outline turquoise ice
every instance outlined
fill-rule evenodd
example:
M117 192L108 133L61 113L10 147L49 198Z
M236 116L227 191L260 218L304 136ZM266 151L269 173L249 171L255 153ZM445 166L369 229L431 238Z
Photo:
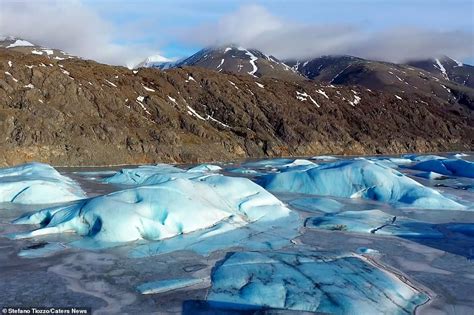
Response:
M387 203L400 207L408 207L430 209L465 209L466 207L451 199L444 196L436 190L426 187L401 173L393 169L365 159L358 159L327 164L302 171L293 171L266 175L261 177L258 182L265 188L273 192L286 192L350 198L365 198Z
M40 163L29 163L13 167L0 169L0 202L8 202L22 204L46 204L66 202L86 198L85 194L77 183L69 178L60 174L59 172L49 165Z
M291 211L278 199L258 185L247 179L217 175L209 175L193 179L179 178L153 185L140 186L81 201L65 206L47 208L17 219L14 223L25 224L41 224L40 228L30 232L16 234L11 237L17 238L32 237L49 234L73 232L84 237L84 241L78 245L103 247L125 242L144 240L162 240L204 229L207 229L231 220L233 225L227 225L221 230L213 230L214 235L258 221L270 225L274 221L289 216Z
M455 159L437 159L427 160L416 164L411 168L418 170L438 173L439 174L451 176L458 176L465 177L474 178L474 163L457 158Z
M208 295L208 300L213 303L231 303L238 309L261 307L302 311L309 311L336 314L411 314L419 304L426 302L428 297L402 281L395 275L376 267L360 256L353 254L332 255L327 253L310 252L304 253L260 252L238 252L230 255L222 262L217 264L211 276L212 286Z

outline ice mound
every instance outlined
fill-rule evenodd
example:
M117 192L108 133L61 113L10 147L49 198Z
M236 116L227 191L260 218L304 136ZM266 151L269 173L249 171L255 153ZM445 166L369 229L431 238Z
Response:
M221 167L215 165L205 164L199 165L186 170L166 164L159 164L157 165L150 165L140 166L136 168L123 169L112 176L104 179L103 181L107 183L130 185L152 185L161 183L179 178L190 179L197 178L206 174L219 171Z
M336 214L328 214L324 216L308 219L306 223L306 227L338 231L344 231L362 233L369 233L381 235L393 235L403 237L441 238L444 235L441 233L430 224L411 219L405 217L389 215L379 210L366 210L364 211L349 211Z
M267 159L255 161L247 162L243 164L243 166L253 168L269 168L276 167L291 163L295 160L293 159L281 158L277 158L275 159Z
M65 202L85 198L85 194L77 183L69 178L62 175L52 167L46 164L38 163L29 163L13 167L0 169L0 202L8 202L22 204L47 204Z
M277 250L282 248L291 244L293 239L299 235L299 228L302 226L301 221L297 213L291 211L288 216L276 218L270 222L267 220L259 220L252 222L245 222L235 217L231 217L220 222L207 229L200 230L187 234L145 244L137 247L131 251L130 256L136 258L159 255L179 250L193 251L201 255L206 256L215 251L220 250L227 250L231 248L239 248L247 250Z
M382 157L384 158L370 158L368 159L384 166L392 168L399 168L400 166L404 166L412 164L413 162L412 160L404 158L394 158L392 157L388 158Z
M189 172L217 172L223 169L219 166L210 164L202 164L191 168L186 171Z
M308 160L302 159L297 159L293 161L294 162L284 164L280 166L275 167L278 171L282 172L293 171L299 170L300 171L304 170L318 166L318 165Z
M166 164L160 164L156 165L144 165L134 168L123 169L116 173L112 176L105 178L103 181L107 183L117 184L132 185L144 184L149 178L153 176L158 177L162 177L164 182L165 181L172 179L174 174L178 176L182 175L185 171L179 168ZM194 174L190 176L196 176Z
M402 155L402 158L411 160L412 161L417 162L421 162L431 160L442 160L447 158L441 156L435 155L425 155L409 154L405 154L407 155Z
M256 307L318 312L334 314L411 314L417 306L426 302L428 297L413 287L405 283L393 274L378 268L362 257L353 254L333 255L314 253L297 254L293 253L265 252L238 252L230 255L222 262L217 264L211 276L212 285L207 298L210 303L227 303L241 309Z
M411 168L418 170L438 173L439 174L451 176L458 176L465 177L474 178L474 163L460 159L436 159L424 161L416 164Z
M374 162L363 159L337 162L316 167L303 171L299 171L270 174L260 177L258 181L264 188L274 192L288 192L350 198L365 198L393 204L400 207L413 207L429 209L466 209L464 206L442 195L436 190L426 187L397 171Z
M285 159L281 158L279 159L263 160L259 161L251 162L244 163L242 166L246 168L267 169L277 172L282 172L294 170L303 170L317 166L317 164L305 159Z
M230 218L242 226L254 221L269 222L289 215L290 211L279 200L256 184L245 178L228 177L220 175L212 175L193 180L180 178L149 186L141 186L85 200L66 206L48 208L18 219L14 223L25 224L39 224L43 227L31 232L16 234L14 238L32 237L47 234L73 232L85 237L83 241L78 243L78 246L92 247L111 246L118 242L129 242L139 240L161 240L211 227Z

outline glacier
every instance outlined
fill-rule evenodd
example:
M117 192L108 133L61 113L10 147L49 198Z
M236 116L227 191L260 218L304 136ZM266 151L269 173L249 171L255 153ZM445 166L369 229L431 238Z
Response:
M41 224L40 228L29 232L17 233L10 237L15 238L26 238L49 234L73 232L85 238L75 245L87 247L107 247L120 243L141 240L161 240L211 227L230 219L235 223L230 227L244 226L250 222L259 221L268 224L275 220L289 216L290 210L274 196L248 179L218 175L206 175L195 179L178 178L152 185L140 186L80 201L69 205L46 208L32 214L28 214L14 221L18 224ZM217 229L214 234L222 232Z
M76 182L69 178L60 174L57 170L47 164L37 163L30 163L17 166L0 169L0 202L5 202L23 204L42 204L61 203L86 198L85 194L81 188Z
M312 252L300 253L272 252L237 252L229 255L224 261L217 264L211 275L212 286L207 298L210 303L228 303L238 309L271 308L289 310L319 312L335 314L411 314L417 306L426 302L428 297L389 272L378 268L362 257L354 254L336 254Z
M370 199L391 204L398 207L413 207L427 209L444 209L463 210L467 207L444 196L436 190L424 186L405 175L393 169L366 159L357 159L326 164L301 171L293 171L271 174L260 177L257 182L266 189L273 192L285 192L340 197Z
M446 175L414 168L421 163L449 164L454 154L439 156L411 156L401 157L379 156L360 158L287 158L230 163L173 165L161 164L137 166L59 169L60 173L50 166L36 163L0 170L0 184L43 178L55 188L44 194L46 204L23 204L8 202L0 204L0 246L3 252L3 292L0 299L12 302L18 300L14 294L26 286L37 292L64 292L65 299L72 299L80 294L91 296L92 307L100 312L112 309L125 313L135 310L145 313L167 312L195 314L198 306L210 306L204 312L242 312L298 313L304 311L330 313L348 313L431 314L433 310L471 312L472 299L468 293L474 282L471 276L474 210L472 188L474 179L456 174ZM76 193L71 200L53 204L55 196L64 184ZM473 158L462 155L461 169ZM22 198L34 196L26 190ZM46 279L44 271L55 273ZM440 287L439 283L454 283Z

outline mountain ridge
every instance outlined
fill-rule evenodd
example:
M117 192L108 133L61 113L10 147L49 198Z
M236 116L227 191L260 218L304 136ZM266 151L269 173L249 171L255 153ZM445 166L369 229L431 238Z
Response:
M123 67L111 66L77 58L57 60L47 55L36 55L29 52L0 48L0 130L5 136L0 143L0 164L12 164L34 160L63 165L100 165L163 162L191 162L241 159L251 157L297 156L323 154L392 154L405 152L470 151L474 146L474 117L472 109L456 102L451 103L435 96L417 92L410 92L402 95L381 91L371 91L361 86L336 86L305 80L289 80L219 72L196 67L184 67L163 71L146 68L131 70Z

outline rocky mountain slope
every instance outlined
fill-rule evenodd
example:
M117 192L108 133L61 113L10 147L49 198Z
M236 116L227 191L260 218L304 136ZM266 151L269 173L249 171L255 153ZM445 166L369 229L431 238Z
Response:
M238 159L248 157L276 156L287 155L390 153L421 151L472 150L474 146L474 118L472 109L460 102L449 102L435 95L407 89L404 94L372 90L356 86L336 86L304 80L290 80L267 77L257 78L246 73L238 75L193 67L187 67L162 71L155 69L130 70L122 67L114 67L76 58L58 60L47 54L37 55L27 51L0 47L0 132L4 135L0 140L0 164L12 164L33 160L49 162L58 165L79 165L158 162L185 162ZM251 72L253 68L247 67L242 72Z
M415 93L422 93L450 103L460 103L473 108L474 98L474 89L469 87L467 79L459 79L462 77L452 75L453 80L443 73L437 73L428 69L416 68L412 65L407 65L367 60L350 56L325 56L303 61L286 61L294 69L309 79L322 83L338 85L360 85L373 90L395 93L401 97ZM462 68L468 73L471 66L463 66Z
M452 81L471 88L474 88L474 66L464 64L458 61L448 57L444 56L445 57L431 59L408 62L407 64L424 70L450 81Z

